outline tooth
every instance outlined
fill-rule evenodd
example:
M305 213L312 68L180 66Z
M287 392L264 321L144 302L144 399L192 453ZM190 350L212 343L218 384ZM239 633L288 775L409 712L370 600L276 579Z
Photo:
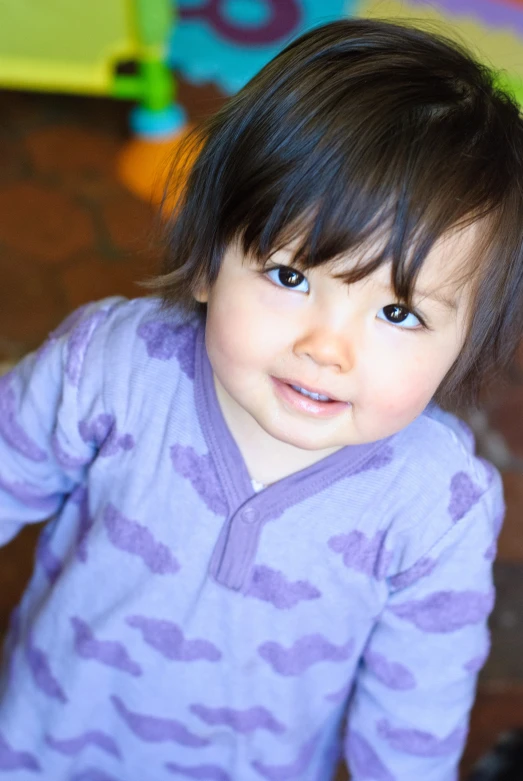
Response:
M292 385L291 387L302 394L315 400L328 401L329 397L318 393L310 392L296 385Z

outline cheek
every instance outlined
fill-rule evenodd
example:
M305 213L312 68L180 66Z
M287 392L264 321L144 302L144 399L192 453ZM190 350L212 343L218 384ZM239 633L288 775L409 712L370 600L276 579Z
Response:
M438 355L432 355L432 361L421 355L411 359L407 362L390 363L385 361L381 363L378 375L374 375L372 382L372 405L376 414L402 422L406 425L425 409L436 391L448 368L447 361L438 361Z
M380 393L375 397L372 411L376 418L393 421L399 427L406 425L421 413L426 407L433 395L434 391L429 390L425 387L412 385L411 387L392 388L386 393Z
M208 306L206 332L206 344L210 360L216 373L225 379L224 373L234 374L244 368L254 367L263 356L268 341L263 338L263 330L256 326L260 323L259 318L253 316L253 311L246 300L240 296L232 297L221 296L215 302L210 301Z
M291 329L292 319L289 315L289 306L285 307L281 301L281 297L275 296L268 285L246 286L242 285L230 290L224 290L216 287L208 303L206 338L209 356L228 364L232 368L270 366L285 350L286 346L292 341Z

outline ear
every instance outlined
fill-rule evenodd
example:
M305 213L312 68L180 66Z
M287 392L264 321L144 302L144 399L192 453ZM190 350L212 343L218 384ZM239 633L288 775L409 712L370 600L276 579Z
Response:
M204 304L208 302L208 289L205 287L203 287L199 289L193 294L195 300L199 303Z

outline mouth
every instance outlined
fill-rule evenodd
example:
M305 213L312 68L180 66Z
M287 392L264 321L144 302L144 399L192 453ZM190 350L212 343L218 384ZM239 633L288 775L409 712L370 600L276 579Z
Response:
M292 379L270 377L279 397L288 405L301 412L318 417L331 417L339 414L349 408L351 404L331 395L324 389L313 388L309 386L305 386Z
M293 390L317 401L327 402L340 401L340 400L326 393L322 390L313 389L308 386L301 385L292 381L286 380L281 380L290 386Z

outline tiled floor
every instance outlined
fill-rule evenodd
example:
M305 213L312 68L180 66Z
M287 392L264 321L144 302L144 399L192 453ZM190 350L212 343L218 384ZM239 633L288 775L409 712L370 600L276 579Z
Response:
M39 344L47 334L71 309L86 301L114 294L140 295L136 281L149 276L158 266L159 250L153 240L154 211L126 191L115 176L115 163L127 136L126 105L101 100L0 92L0 369ZM493 620L493 651L483 675L473 716L471 734L463 767L467 767L492 742L498 731L523 722L523 414L523 350L520 370L514 371L511 382L494 390L487 404L487 414L472 416L483 450L503 468L509 515L501 536L496 575L499 597ZM31 569L32 552L37 530L30 527L0 553L0 633L5 627L9 612L19 597ZM219 107L222 98L211 88L196 89L182 84L180 98L195 119Z

